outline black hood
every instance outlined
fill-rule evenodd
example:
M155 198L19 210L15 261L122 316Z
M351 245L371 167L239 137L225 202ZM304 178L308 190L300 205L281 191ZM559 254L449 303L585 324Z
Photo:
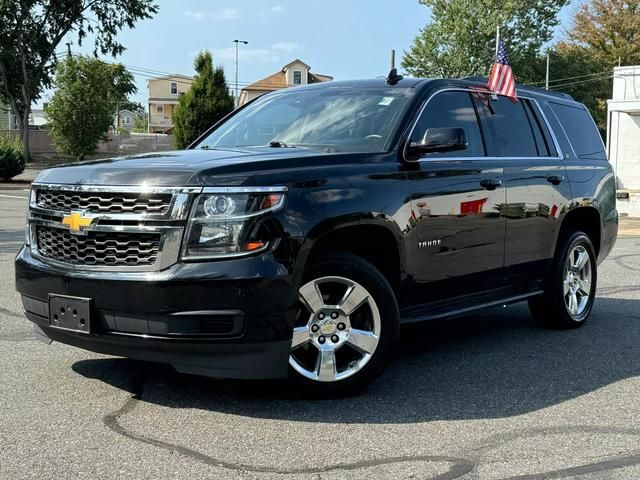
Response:
M251 175L262 171L300 166L300 158L316 158L319 164L323 164L322 158L330 155L323 151L303 148L284 148L253 147L233 149L203 149L149 153L110 159L75 163L57 166L41 171L35 182L45 183L77 185L134 185L175 186L197 186L211 184L212 179L217 185L240 184Z

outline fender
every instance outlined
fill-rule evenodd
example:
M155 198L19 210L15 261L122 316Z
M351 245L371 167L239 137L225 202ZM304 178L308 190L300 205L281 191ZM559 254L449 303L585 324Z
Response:
M408 260L408 254L403 235L399 226L391 217L383 213L377 212L363 212L326 219L313 226L304 239L295 262L296 270L304 271L313 248L327 236L344 230L347 236L346 230L356 227L369 226L378 228L382 228L391 233L397 246L400 263L400 267L402 280L406 277L406 268Z

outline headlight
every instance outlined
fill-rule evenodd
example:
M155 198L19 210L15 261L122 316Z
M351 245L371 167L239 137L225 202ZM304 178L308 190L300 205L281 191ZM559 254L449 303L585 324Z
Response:
M195 201L188 224L182 251L182 259L192 260L244 255L268 249L270 238L263 238L265 229L260 228L261 217L270 212L280 209L284 206L286 187L250 187L248 188L206 189Z

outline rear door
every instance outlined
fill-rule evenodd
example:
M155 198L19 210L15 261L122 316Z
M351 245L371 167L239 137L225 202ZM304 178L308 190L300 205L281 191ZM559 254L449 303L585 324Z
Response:
M440 298L457 296L488 288L491 284L490 277L503 268L504 254L505 224L500 212L506 198L503 184L503 169L501 163L487 158L477 113L469 92L462 89L436 92L428 100L411 133L411 139L420 139L429 128L455 127L464 129L468 144L466 149L452 152L427 154L409 165L408 178L412 194L410 235L414 251L412 269L413 277L416 282L417 303L426 303Z
M553 257L555 248L555 235L562 216L571 206L571 192L559 148L543 114L533 98L520 97L515 103L505 97L499 96L493 99L476 100L486 138L488 155L504 159L504 183L506 187L506 202L500 211L506 222L505 264L513 275L523 274L527 277L540 276L549 259Z

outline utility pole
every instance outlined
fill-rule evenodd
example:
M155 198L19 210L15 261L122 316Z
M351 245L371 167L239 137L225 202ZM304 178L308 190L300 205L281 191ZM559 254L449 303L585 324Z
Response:
M546 64L546 72L545 89L548 90L549 90L549 86L550 66L550 55L547 51Z
M239 89L238 84L239 86L238 77L238 58L239 44L241 43L247 45L249 41L240 40L236 40L232 41L235 43L235 107L237 108L239 105Z

